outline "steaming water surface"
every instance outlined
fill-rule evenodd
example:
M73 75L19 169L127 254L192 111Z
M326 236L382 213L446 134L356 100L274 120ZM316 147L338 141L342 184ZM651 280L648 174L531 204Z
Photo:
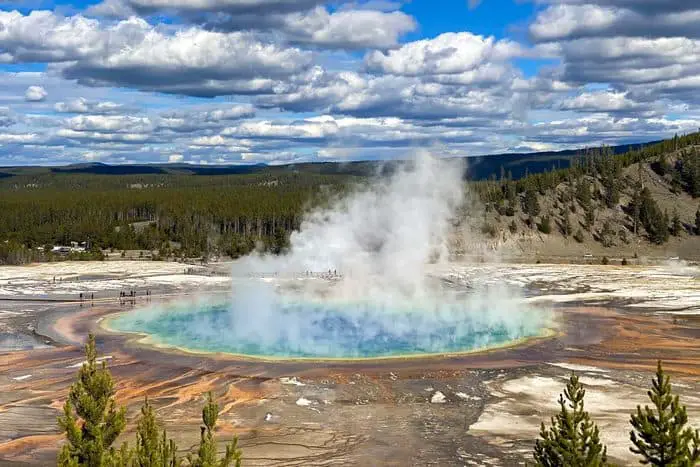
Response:
M525 338L541 335L546 317L541 311L523 307L518 313L510 309L507 316L489 308L486 302L476 303L467 299L462 303L449 299L442 303L420 303L416 305L378 303L367 301L301 300L279 296L272 305L250 308L243 302L231 301L212 303L171 304L125 313L110 321L109 327L117 331L145 333L158 344L206 352L220 352L270 358L353 359L454 353L471 351L502 345Z

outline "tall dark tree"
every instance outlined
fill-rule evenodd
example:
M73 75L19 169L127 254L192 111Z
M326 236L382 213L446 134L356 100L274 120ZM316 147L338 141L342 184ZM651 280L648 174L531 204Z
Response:
M595 222L595 217L596 211L594 206L589 204L589 205L585 210L584 219L584 223L586 227L589 231L593 226Z
M696 234L699 235L700 235L700 208L697 209L695 216L695 224Z
M523 212L531 218L538 216L540 212L540 206L537 195L536 191L532 189L528 189L525 193L523 200Z
M566 214L565 212L562 228L562 232L565 237L569 237L573 232L573 228L570 217L567 212Z
M677 209L674 209L671 224L671 231L672 235L676 236L680 236L683 230L683 225L681 221L679 213Z
M693 467L700 462L700 433L687 426L688 418L685 406L680 404L678 395L673 395L669 377L665 374L659 360L655 377L652 381L652 389L647 393L654 407L637 407L637 411L631 417L631 423L634 429L629 434L634 447L630 448L632 452L641 456L640 463L657 467Z
M540 436L535 445L534 456L537 465L545 467L561 467L565 466L584 467L595 467L607 465L607 450L600 440L598 428L584 408L584 402L585 390L576 375L572 373L563 395L559 397L560 412L550 420L552 425L548 430L542 422Z
M661 244L667 241L669 236L669 220L667 215L661 211L648 188L644 188L640 193L638 198L634 202L639 203L639 215L640 221L649 235L649 240L654 243Z
M65 403L63 416L59 417L59 426L66 435L68 441L60 450L58 462L59 466L81 466L98 467L114 465L120 453L111 447L126 425L125 409L117 407L114 400L114 383L105 362L98 363L96 359L95 337L90 333L85 349L86 361L79 370L77 381L71 386L68 399ZM128 452L126 448L122 452Z
M585 177L578 182L576 189L576 197L583 209L586 210L590 208L592 202L591 187L589 182Z
M619 202L620 198L620 191L618 183L616 178L613 173L609 173L604 175L602 180L605 191L604 195L606 206L609 208L613 208L617 206Z

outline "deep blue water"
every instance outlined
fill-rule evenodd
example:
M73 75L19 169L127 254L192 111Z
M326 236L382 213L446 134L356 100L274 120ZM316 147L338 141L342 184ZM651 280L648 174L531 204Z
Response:
M206 304L182 304L128 312L110 320L109 327L117 331L145 333L158 343L197 351L218 352L277 358L364 358L408 355L463 352L502 345L518 339L540 335L543 325L543 317L535 310L524 310L516 316L507 319L490 317L488 312L463 310L454 305L427 310L413 309L377 309L366 303L336 304L312 302L278 304L272 309L263 307L256 311L238 310L230 303Z

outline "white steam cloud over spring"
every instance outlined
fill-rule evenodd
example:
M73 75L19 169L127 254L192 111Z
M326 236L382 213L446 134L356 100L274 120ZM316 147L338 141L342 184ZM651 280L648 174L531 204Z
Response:
M384 356L423 353L448 353L481 348L539 334L547 321L547 314L526 305L517 292L503 284L475 287L449 286L436 271L439 264L448 261L448 245L457 212L465 200L464 167L460 162L443 160L421 153L388 176L379 177L326 207L309 212L298 231L292 234L290 250L284 255L252 255L235 262L232 272L232 292L230 301L224 304L182 304L144 314L124 330L146 330L167 343L199 349L278 357L310 357L315 358ZM317 274L329 271L336 273L321 279Z
M455 346L461 335L473 335L477 346L490 345L494 333L505 333L510 340L536 334L544 324L546 314L527 307L514 290L499 285L467 292L448 289L429 273L430 264L448 261L448 243L457 211L466 196L463 161L448 161L432 157L426 153L420 153L389 177L377 178L370 184L322 209L309 212L298 231L292 234L290 252L281 256L250 256L239 261L234 268L234 277L252 277L276 274L278 279L251 287L249 281L235 281L230 318L230 331L242 339L268 345L283 342L291 348L305 349L313 342L314 352L328 355L358 353L358 349L338 349L339 346L362 346L362 342L397 339L413 345L417 352L440 352L449 347L442 339L453 339ZM323 286L305 276L306 271L321 272L337 272L342 278ZM352 328L354 344L340 334Z

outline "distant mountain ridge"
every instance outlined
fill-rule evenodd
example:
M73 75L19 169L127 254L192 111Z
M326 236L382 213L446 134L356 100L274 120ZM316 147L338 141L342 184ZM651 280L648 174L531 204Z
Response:
M324 175L346 175L365 176L375 174L380 167L390 171L399 161L361 161L339 162L318 162L295 163L280 165L255 164L227 165L193 165L184 163L164 164L124 164L112 165L99 162L81 163L56 167L32 166L1 167L0 177L4 178L21 175L53 173L58 174L125 175L193 175L206 176L268 173L284 173L295 172L314 173ZM517 180L528 174L535 174L550 170L568 168L576 157L596 148L582 148L573 150L521 153L508 153L464 158L468 161L465 177L471 180L484 180L506 174ZM614 154L621 154L633 149L655 144L659 141L613 146L605 148Z

